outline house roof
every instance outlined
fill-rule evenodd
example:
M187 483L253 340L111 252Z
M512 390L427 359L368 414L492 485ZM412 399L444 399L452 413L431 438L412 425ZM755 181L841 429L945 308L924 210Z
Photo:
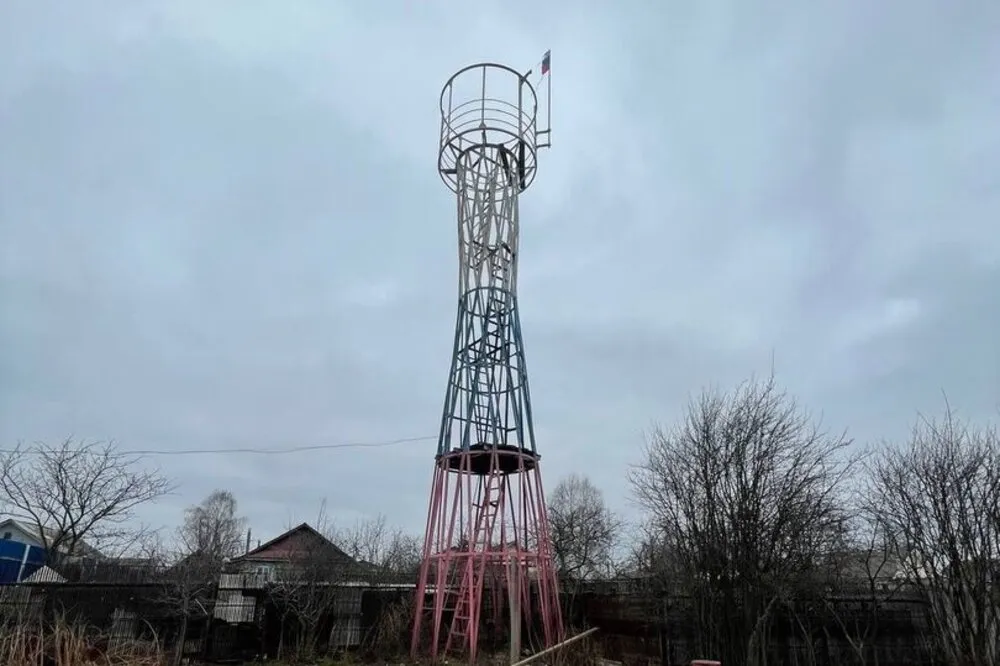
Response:
M354 561L351 557L318 531L306 523L302 523L239 557L234 558L234 562L249 560L281 560L286 559L301 549L301 540L307 539L319 544L323 549L328 549L333 556L342 558L347 561Z
M47 566L42 566L22 581L26 583L66 583L67 579L55 570Z
M29 522L12 518L8 518L0 521L0 531L7 527L11 526L17 529L40 542L46 542L50 543L56 539L59 534L58 530L48 527L43 527L44 539L38 533L37 527ZM104 557L99 551L82 539L77 541L76 546L79 555L95 557Z
M318 554L342 566L348 575L357 577L356 583L383 585L399 585L408 586L415 582L416 574L394 573L374 563L354 559L321 533L306 523L302 523L239 557L233 558L232 563L257 563L268 564L284 562L294 558L307 549L318 547L322 550Z

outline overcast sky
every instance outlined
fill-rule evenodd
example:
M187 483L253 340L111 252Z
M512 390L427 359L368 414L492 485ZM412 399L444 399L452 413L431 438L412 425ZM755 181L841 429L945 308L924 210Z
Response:
M543 154L537 179L522 201L520 301L538 439L548 486L574 471L588 474L616 508L630 512L625 475L652 423L676 421L690 394L708 385L728 386L769 369L827 424L865 442L904 436L918 412L940 412L943 390L964 418L994 419L1000 399L1000 7L996 0L739 0L579 2L316 1L147 1L71 3L6 0L0 14L0 441L114 438L126 449L272 448L429 437L385 448L260 455L156 456L155 461L180 484L176 494L141 513L150 523L175 525L183 508L218 487L233 489L261 539L316 515L321 498L341 521L380 512L414 532L422 528L452 338L457 285L455 203L435 172L439 89L453 70L484 59L528 70L552 49L553 149Z

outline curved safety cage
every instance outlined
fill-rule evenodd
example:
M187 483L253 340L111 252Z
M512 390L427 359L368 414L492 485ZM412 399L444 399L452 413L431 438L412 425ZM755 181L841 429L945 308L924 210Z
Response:
M511 167L517 170L522 190L529 187L535 176L537 156L537 121L538 101L535 89L524 74L504 65L489 63L479 63L462 69L450 78L443 88L440 99L441 129L438 162L438 171L446 184L453 192L458 190L457 165L465 154L491 147L502 155L509 155Z

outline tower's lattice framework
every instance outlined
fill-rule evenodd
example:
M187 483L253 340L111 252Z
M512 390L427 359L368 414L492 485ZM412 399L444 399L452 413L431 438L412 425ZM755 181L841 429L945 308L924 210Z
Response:
M563 631L548 521L533 429L530 397L517 302L519 196L534 181L538 148L548 147L549 130L537 127L538 99L527 75L498 64L476 64L455 73L442 90L439 173L457 198L460 272L456 330L434 470L412 642L414 656L421 652L435 658L446 653L461 653L474 661L483 631L496 642L505 642L513 631L537 644L550 645L561 638Z

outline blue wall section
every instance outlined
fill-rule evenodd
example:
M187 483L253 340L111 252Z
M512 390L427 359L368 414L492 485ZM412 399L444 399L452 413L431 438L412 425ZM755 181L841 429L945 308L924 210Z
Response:
M18 582L18 576L24 556L26 547L28 551L28 558L24 570L21 574L22 581L43 566L45 559L44 549L11 540L0 540L0 584Z

